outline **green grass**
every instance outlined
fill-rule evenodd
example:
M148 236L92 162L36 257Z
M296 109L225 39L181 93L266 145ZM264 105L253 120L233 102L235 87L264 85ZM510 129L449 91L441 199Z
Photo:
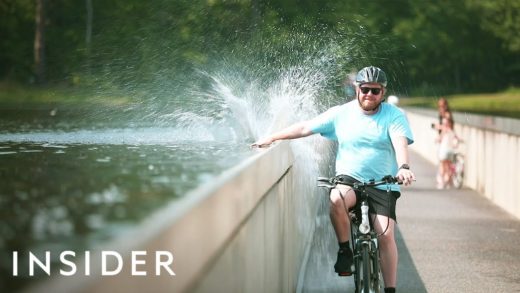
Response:
M110 106L115 106L124 105L131 102L131 98L120 94L108 93L107 91L101 92L94 89L83 88L71 86L54 86L50 87L24 86L19 84L6 82L0 82L0 107L29 107L33 108L44 107L48 107L58 105L74 107L87 105Z
M0 107L52 107L58 105L69 107L77 107L89 105L112 107L125 105L133 102L133 98L117 91L101 91L93 89L69 86L36 87L4 82L0 82ZM520 119L520 88L511 88L503 92L497 93L469 94L465 94L446 96L452 111L464 112L516 118ZM436 109L437 102L440 97L410 97L400 99L400 105L405 107L410 106Z
M499 93L463 94L446 96L451 110L459 112L467 112L472 113L515 118L520 119L520 88L512 88ZM408 98L400 99L400 105L404 107L409 106L429 108L436 109L438 99L441 97L412 97Z

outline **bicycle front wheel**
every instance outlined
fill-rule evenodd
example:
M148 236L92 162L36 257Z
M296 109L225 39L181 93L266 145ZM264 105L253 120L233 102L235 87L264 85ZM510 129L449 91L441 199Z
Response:
M370 249L368 245L362 245L362 265L363 267L362 274L361 278L362 292L367 293L371 292L371 283L372 275L371 277L372 270L370 255Z
M372 291L370 292L379 293L384 292L383 284L382 280L383 280L381 271L380 264L379 252L376 245L373 243L371 255L372 265L372 285L371 283Z
M464 170L464 159L459 155L458 154L455 158L453 163L454 165L452 177L452 183L455 188L461 188L463 184Z

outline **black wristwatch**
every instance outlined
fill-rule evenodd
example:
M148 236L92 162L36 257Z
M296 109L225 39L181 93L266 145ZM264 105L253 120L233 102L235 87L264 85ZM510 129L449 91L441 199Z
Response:
M399 170L402 169L410 170L410 166L407 164L402 164L399 168Z

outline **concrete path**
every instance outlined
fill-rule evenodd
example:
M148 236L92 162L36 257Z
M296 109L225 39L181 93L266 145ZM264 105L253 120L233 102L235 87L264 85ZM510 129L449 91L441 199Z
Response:
M484 197L469 189L453 190L436 190L435 185L435 177L436 167L412 152L411 165L418 179L413 186L404 188L402 196L398 201L397 215L398 225L396 236L399 251L398 292L420 293L425 292L520 292L520 221L494 205ZM316 230L301 286L303 292L354 292L353 277L337 277L333 270L338 245L328 217L328 201L324 198L316 224Z

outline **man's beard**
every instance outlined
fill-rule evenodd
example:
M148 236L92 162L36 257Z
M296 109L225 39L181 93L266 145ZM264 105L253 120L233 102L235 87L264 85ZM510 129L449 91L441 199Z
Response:
M359 106L365 111L373 111L377 110L382 101L382 100L378 102L374 105L363 105L363 104L358 94L358 98L357 98Z

